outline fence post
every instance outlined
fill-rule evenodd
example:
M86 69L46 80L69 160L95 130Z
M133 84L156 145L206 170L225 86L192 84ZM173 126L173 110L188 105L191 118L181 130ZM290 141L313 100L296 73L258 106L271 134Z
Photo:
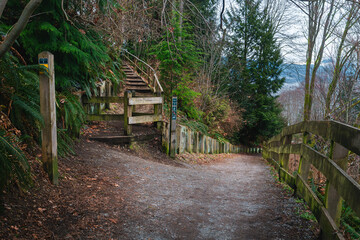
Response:
M199 133L199 152L201 153L205 153L205 145L204 138L205 140L204 136L205 137L202 133Z
M340 220L342 207L342 203L343 201L341 197L337 192L332 183L330 182L331 183L327 183L326 187L325 196L325 205L330 214L330 215L334 220L338 227L340 224ZM346 171L348 160L348 150L339 144L332 141L331 144L330 158L341 168Z
M290 170L288 168L289 162L289 158L290 154L286 154L286 153L284 154L280 154L280 166L286 170L286 171ZM292 135L287 135L282 138L282 144L283 146L291 144L292 139Z
M309 172L311 163L310 165L310 161L305 158L304 158L302 153L301 151L299 165L299 169L298 171L301 177L306 181L308 180ZM306 144L307 144L309 137L310 137L308 132L304 132L303 137L303 143Z
M193 132L189 127L185 128L187 129L187 142L186 151L190 153L194 152L193 151Z
M162 114L162 104L154 104L154 114L157 115ZM157 128L157 129L161 129L161 126L162 122L157 122L155 123ZM157 92L156 95L158 97L162 97L161 94L161 92Z
M200 148L199 141L199 132L195 131L194 132L194 139L193 150L195 153L199 153L200 151L199 146Z
M42 52L38 55L39 64L47 68L47 74L42 70L39 75L40 89L40 109L44 122L41 134L42 140L42 156L43 166L53 184L58 184L58 170L57 147L57 138L56 115L56 108L55 103L56 99L55 94L55 84L54 61L54 55L46 51Z
M133 98L132 97L132 93L130 91L126 91L125 93L124 102L124 134L128 136L132 134L132 127L130 123L129 125L129 118L132 117L132 110L133 110L132 106L129 106L129 99Z
M111 82L107 80L105 84L105 92L106 90L105 94L106 93L105 95L108 97L112 96L111 95L111 87L112 83ZM105 103L105 109L110 109L110 103Z

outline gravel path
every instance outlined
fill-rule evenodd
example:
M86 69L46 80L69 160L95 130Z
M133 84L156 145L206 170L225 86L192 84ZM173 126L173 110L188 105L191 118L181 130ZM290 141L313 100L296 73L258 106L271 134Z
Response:
M105 213L118 220L122 226L117 226L117 230L112 233L111 237L115 239L255 239L317 239L309 228L311 224L295 214L295 208L299 206L293 198L286 197L280 187L276 185L265 162L258 156L241 155L237 157L208 165L195 165L191 167L178 167L145 160L113 149L108 149L105 154L100 152L95 148L85 150L87 156L92 156L88 162L104 174L114 180L123 201L121 209L112 208L114 212Z

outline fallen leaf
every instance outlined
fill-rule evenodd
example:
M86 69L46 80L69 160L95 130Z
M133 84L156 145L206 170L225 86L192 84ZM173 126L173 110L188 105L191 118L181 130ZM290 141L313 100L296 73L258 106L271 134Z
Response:
M109 218L108 220L115 224L118 222L116 221L118 220L114 219Z
M38 210L42 213L47 210L44 208L38 208Z
M16 226L10 226L10 228L15 230L18 231L20 229Z

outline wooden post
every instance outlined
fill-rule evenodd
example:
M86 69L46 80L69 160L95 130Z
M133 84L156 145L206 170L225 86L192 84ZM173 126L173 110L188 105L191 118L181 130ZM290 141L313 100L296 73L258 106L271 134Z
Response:
M47 68L47 73L41 70L39 75L40 89L40 109L42 117L43 117L44 123L41 133L42 141L42 156L43 166L53 184L58 184L58 170L57 147L57 130L56 125L55 86L54 59L54 55L49 52L41 52L38 56L39 64Z
M130 123L129 125L129 118L132 117L132 113L133 107L129 105L129 99L132 98L132 94L131 91L127 91L125 92L124 103L124 131L125 135L132 135L132 127Z
M162 114L162 104L154 104L154 113L155 115ZM157 128L157 129L161 129L161 123L163 122L157 122L155 123ZM157 92L156 95L157 97L161 97L161 93L159 92Z
M176 150L176 123L177 105L177 97L173 95L172 100L171 112L170 127L170 157L175 158Z
M192 153L193 149L193 134L191 129L187 127L186 129L187 131L187 135L186 150L187 152Z
M195 153L199 153L200 152L199 137L199 132L195 131L194 134L194 141L193 150Z
M200 148L200 153L205 153L205 148L206 140L205 142L206 136L201 133L200 132L199 141L200 139L199 143L200 147L199 150Z
M330 214L330 215L334 220L338 227L340 224L340 220L343 200L336 190L332 183L331 182L326 184L325 199L325 205ZM341 168L346 171L348 162L348 150L339 144L332 141L331 146L330 158Z
M112 83L108 81L106 81L105 84L105 89L106 93L105 91L107 97L110 97L111 95L111 87ZM110 109L110 103L105 103L105 109Z
M280 154L280 166L286 170L288 171L289 159L290 154ZM282 144L283 146L291 144L292 139L292 135L286 135L288 136L284 136L282 140ZM254 152L257 153L257 151Z
M299 169L298 171L301 177L306 181L308 180L309 172L311 163L310 165L310 161L305 158L304 158L302 153L301 153L299 165ZM305 132L303 135L303 143L306 144L308 143L309 135L309 133Z

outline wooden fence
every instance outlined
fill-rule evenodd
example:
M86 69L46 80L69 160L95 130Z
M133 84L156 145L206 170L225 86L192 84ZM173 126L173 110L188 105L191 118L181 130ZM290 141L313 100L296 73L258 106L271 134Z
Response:
M306 201L320 224L322 239L344 239L338 228L339 227L342 203L342 199L347 203L358 216L360 216L360 185L351 177L346 173L347 163L347 157L350 152L360 155L360 129L348 125L333 121L309 121L304 122L284 128L281 133L268 141L263 148L263 157L269 161L279 171L279 177L294 189L296 195L302 198ZM316 193L312 191L308 181L309 175L309 170L311 165L323 174L327 178L327 183L324 202L319 199ZM327 157L306 144L310 134L319 136L331 142L329 153ZM300 160L298 170L293 174L289 172L289 154L295 154L300 155ZM292 143L293 134L303 133L302 143L298 144Z
M83 96L82 102L84 106L85 110L87 114L87 120L92 121L124 121L124 125L125 135L132 135L132 125L141 123L150 122L162 122L162 110L163 98L162 96L154 97L134 97L132 93L128 91L125 92L124 97L112 96L112 87L108 87L107 83L105 83L97 88L98 96L94 96L89 99ZM111 103L118 103L123 104L124 110L124 114L104 114L105 107ZM154 113L147 113L135 112L134 110L136 105L154 105Z
M233 145L228 142L222 142L216 139L214 139L208 136L196 131L194 131L188 127L177 124L176 129L176 148L175 153L180 154L187 152L192 153L219 154L217 153L260 153L262 149L258 148L250 148L241 146L237 146ZM163 122L162 135L162 145L165 152L169 154L170 134L170 124L166 122Z

